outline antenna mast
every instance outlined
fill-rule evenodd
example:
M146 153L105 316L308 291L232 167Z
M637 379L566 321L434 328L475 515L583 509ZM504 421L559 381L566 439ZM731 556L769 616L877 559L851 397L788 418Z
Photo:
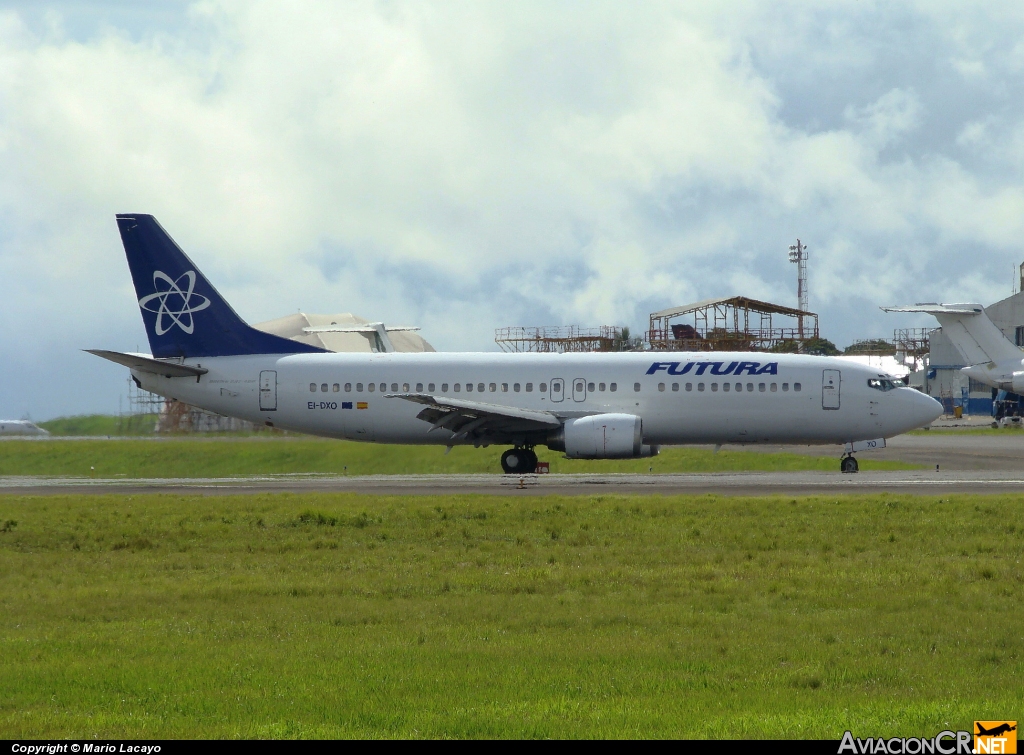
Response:
M804 312L809 312L807 278L807 261L808 257L807 248L798 238L796 244L789 247L789 262L798 264L798 308ZM804 339L804 319L801 315L798 319L798 327L800 340Z

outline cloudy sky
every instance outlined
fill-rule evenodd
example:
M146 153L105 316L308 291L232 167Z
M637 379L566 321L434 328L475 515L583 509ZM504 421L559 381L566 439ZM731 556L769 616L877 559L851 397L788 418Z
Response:
M118 411L127 371L80 352L80 348L147 349L113 214L152 212L246 320L254 322L297 311L352 313L414 325L440 350L494 350L493 328L511 324L622 324L640 332L654 309L734 293L795 305L795 269L785 255L798 236L810 246L810 306L820 314L823 334L840 345L930 321L880 313L881 304L939 300L994 301L1009 295L1024 252L1024 9L1022 3L760 2L328 2L27 2L0 0L0 417L45 419L64 414Z

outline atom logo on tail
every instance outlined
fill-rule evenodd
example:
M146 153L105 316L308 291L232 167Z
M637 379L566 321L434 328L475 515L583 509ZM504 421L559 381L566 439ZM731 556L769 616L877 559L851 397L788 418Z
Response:
M212 304L208 298L194 292L196 274L194 270L184 273L175 281L161 271L154 271L153 278L155 293L145 296L138 300L139 308L156 314L155 329L156 336L165 335L175 324L190 336L194 330L193 313L206 309ZM187 281L187 285L183 291L182 281Z

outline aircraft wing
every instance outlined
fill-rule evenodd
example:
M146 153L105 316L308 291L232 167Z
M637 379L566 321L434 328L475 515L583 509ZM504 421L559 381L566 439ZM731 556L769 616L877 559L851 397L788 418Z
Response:
M139 371L170 377L197 377L208 372L206 368L196 367L158 360L145 355L125 353L103 350L85 350L87 352L108 360Z
M384 398L397 398L425 405L416 418L432 424L429 432L439 429L445 429L454 433L453 442L469 439L485 439L497 441L501 438L528 433L541 432L558 428L562 422L554 415L547 412L416 393L385 394Z

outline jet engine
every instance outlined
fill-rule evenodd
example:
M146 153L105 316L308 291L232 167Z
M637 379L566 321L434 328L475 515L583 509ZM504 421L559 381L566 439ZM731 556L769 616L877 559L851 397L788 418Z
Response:
M568 420L557 430L549 433L546 445L552 450L565 452L567 458L590 459L615 458L640 458L656 456L659 452L659 446L642 444L642 419L636 415L608 413Z
M1012 372L1012 379L1010 383L1009 390L1019 395L1024 394L1024 371Z

